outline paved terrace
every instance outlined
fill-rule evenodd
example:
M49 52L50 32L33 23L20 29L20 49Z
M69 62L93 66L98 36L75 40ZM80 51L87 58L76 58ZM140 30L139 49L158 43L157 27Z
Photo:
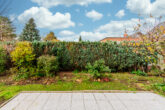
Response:
M67 93L62 92L56 93L47 93L41 92L43 93L39 93L31 92L33 93L28 93L24 92L26 93L21 93L6 104L4 104L0 110L165 110L165 98L153 93L103 93L84 93L86 92L79 93L65 92Z

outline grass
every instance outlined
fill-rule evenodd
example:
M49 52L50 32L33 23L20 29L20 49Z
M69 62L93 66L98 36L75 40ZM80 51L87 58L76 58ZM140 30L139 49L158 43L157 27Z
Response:
M134 88L130 88L123 84L119 83L110 82L106 83L94 82L90 83L92 82L83 82L79 84L78 83L68 82L57 82L56 84L46 85L35 84L31 85L14 86L0 85L0 100L2 101L7 100L11 98L17 94L22 91L65 91L82 90L125 90L136 91L136 89Z
M50 85L33 84L27 85L10 85L0 84L0 103L1 103L11 98L17 94L22 91L64 91L83 90L120 90L137 91L141 90L146 91L153 91L157 93L162 94L164 95L165 91L165 85L157 85L163 82L163 78L159 77L151 77L139 76L126 73L120 73L112 74L111 82L93 82L89 81L89 77L87 74L81 73L73 73L73 77L72 80L68 80L67 77L61 81L60 80L57 82ZM76 80L78 79L82 81L81 82L77 82Z

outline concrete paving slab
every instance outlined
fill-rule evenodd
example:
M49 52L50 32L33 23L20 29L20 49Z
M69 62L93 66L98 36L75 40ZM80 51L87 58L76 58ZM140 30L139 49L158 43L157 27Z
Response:
M33 92L29 93L21 93L2 107L1 106L0 110L165 110L165 98L159 95L152 93L130 93L111 93L105 92L100 93L92 92L93 93L87 92L65 92L59 92L55 93L51 92Z

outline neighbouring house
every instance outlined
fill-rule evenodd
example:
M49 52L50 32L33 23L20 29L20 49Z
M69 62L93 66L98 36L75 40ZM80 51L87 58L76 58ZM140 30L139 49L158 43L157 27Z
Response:
M118 42L125 41L132 41L136 42L140 41L140 37L139 36L143 34L140 32L138 32L134 34L129 36L126 31L123 37L107 37L101 40L101 42L114 41Z

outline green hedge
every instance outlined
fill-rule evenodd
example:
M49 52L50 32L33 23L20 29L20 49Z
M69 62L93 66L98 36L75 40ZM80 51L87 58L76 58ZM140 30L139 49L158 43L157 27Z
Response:
M84 69L88 62L89 63L93 64L96 61L100 59L104 59L105 60L105 64L113 71L131 71L142 67L146 67L147 63L145 60L145 56L139 55L141 54L135 53L133 52L134 48L134 47L129 46L125 45L122 45L122 43L118 44L114 42L100 43L102 42L32 42L32 46L36 55L37 59L40 56L45 54L57 56L59 60L61 70L69 70L80 69L80 70Z
M7 66L6 67L7 61L7 54L5 50L0 46L0 75L4 72Z
M85 69L85 66L89 63L93 64L96 60L104 59L105 61L106 66L110 66L109 67L113 72L124 71L130 71L139 69L147 67L148 63L146 59L146 54L142 55L138 53L142 53L147 50L141 49L137 50L142 52L135 53L134 51L136 47L125 45L122 44L124 43L108 42L104 43L98 42L32 42L33 51L35 55L36 62L34 62L35 66L37 65L37 58L43 55L53 55L58 57L60 70L73 70L77 69L81 70ZM8 53L9 53L14 49L15 45L16 42L0 42L0 45L6 45L4 46ZM148 52L147 56L151 56Z

